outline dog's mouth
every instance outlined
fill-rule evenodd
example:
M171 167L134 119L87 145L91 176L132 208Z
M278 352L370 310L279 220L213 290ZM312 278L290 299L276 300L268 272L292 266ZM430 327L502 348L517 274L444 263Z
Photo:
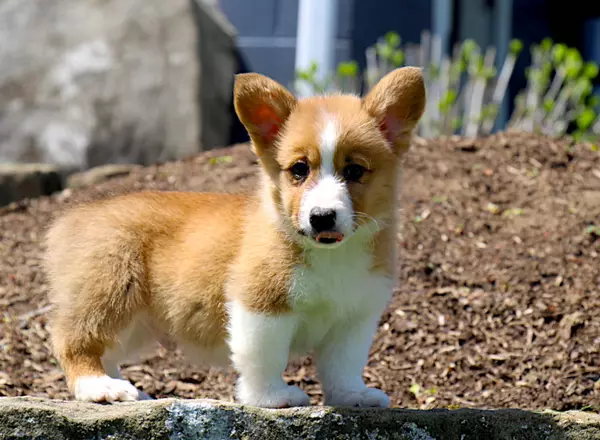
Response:
M306 236L311 235L314 240L318 243L324 245L329 245L339 243L344 240L344 234L340 232L336 231L326 231L320 232L314 235L312 234L307 234L304 230L299 230L300 235Z
M334 231L326 231L318 233L315 237L315 241L322 244L328 244L339 243L344 239L344 235L340 232Z

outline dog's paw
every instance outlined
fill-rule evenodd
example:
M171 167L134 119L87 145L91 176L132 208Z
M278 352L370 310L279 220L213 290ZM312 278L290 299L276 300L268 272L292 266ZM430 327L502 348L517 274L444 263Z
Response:
M150 396L140 391L127 380L115 379L108 376L86 376L77 379L74 388L74 395L77 400L98 403L105 402L109 403L121 401L132 401L150 399Z
M263 390L250 390L246 387L241 385L238 390L238 400L243 404L257 407L270 408L286 408L304 406L309 405L310 399L308 395L297 386L289 386L285 385L279 388L271 388Z
M352 407L371 408L388 408L390 405L390 398L382 391L375 388L366 388L359 390L336 390L330 393L325 399L325 405L334 406Z

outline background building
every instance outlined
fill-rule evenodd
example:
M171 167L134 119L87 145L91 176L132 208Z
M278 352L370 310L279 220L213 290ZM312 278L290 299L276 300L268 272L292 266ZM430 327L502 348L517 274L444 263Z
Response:
M334 63L352 59L364 66L366 48L388 31L397 31L404 42L418 43L422 30L430 30L443 37L445 49L449 51L454 43L468 38L473 39L481 46L495 45L500 63L512 37L522 40L525 48L547 37L579 49L586 60L600 62L600 2L587 0L469 0L316 0L325 8L327 2L334 2L336 11ZM287 85L292 82L295 73L299 7L301 2L313 0L220 0L221 7L239 33L238 44L242 71L256 71L266 74ZM517 92L525 86L525 68L530 62L529 50L524 50L519 58L509 86L509 91L499 123L503 122L512 109L512 102Z

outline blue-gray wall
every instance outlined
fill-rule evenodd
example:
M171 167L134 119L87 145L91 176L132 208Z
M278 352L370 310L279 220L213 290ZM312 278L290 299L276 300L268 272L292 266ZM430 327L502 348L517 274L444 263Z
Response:
M297 22L298 0L221 0L220 4L227 17L238 30L238 45L245 70L259 72L270 76L285 85L290 85L293 80L295 72L295 53ZM337 62L354 59L364 66L364 50L381 36L391 30L399 32L404 41L418 42L423 29L429 28L431 20L431 0L339 0L339 10L336 58Z
M246 70L258 72L268 75L287 86L293 81L295 70L295 55L297 23L298 0L221 0L222 7L227 17L238 30L238 46ZM340 6L336 56L338 62L350 58L350 44L353 0L339 0Z
M298 4L298 0L220 0L221 7L227 17L238 31L239 72L258 72L269 76L287 86L291 85L295 75L295 56ZM431 0L339 0L339 8L336 61L356 60L364 68L364 53L366 48L376 42L377 38L392 30L400 34L404 42L418 43L422 30L431 28ZM247 134L236 117L231 136L231 143L248 141Z
M219 0L226 15L239 32L240 71L254 71L268 75L288 86L293 82L294 74L298 0ZM514 96L526 85L525 69L531 61L528 49L532 43L538 43L546 37L580 48L586 58L599 62L600 40L600 1L575 0L513 0L512 27L512 37L522 39L525 49L518 60L515 72L511 79L507 101L509 114L513 109ZM432 29L432 0L338 0L340 5L337 39L337 61L354 59L364 68L364 50L389 30L397 31L405 42L418 43L423 29ZM482 45L491 44L495 17L491 13L496 0L446 0L453 3L455 10L451 46L457 39L474 38ZM246 135L242 127L236 126L232 141L246 140ZM600 87L600 76L596 82Z

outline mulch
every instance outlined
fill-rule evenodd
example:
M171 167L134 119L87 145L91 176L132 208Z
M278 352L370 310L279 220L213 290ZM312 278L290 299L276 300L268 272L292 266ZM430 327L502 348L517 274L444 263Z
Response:
M382 387L392 398L393 405L411 408L458 407L543 409L600 409L600 154L587 144L576 144L569 138L555 139L528 134L502 133L479 139L450 138L416 141L404 164L400 245L401 284L381 322L364 376L370 385ZM187 160L141 168L128 176L88 188L69 190L48 197L16 203L0 210L0 396L39 396L69 400L63 374L49 350L45 278L40 269L41 238L51 216L76 202L144 188L234 192L255 186L255 160L245 144L228 148L204 153ZM154 397L211 398L231 400L235 373L190 366L179 352L160 349L138 362L123 365L123 375ZM289 366L285 379L306 389L316 404L322 400L310 356Z

